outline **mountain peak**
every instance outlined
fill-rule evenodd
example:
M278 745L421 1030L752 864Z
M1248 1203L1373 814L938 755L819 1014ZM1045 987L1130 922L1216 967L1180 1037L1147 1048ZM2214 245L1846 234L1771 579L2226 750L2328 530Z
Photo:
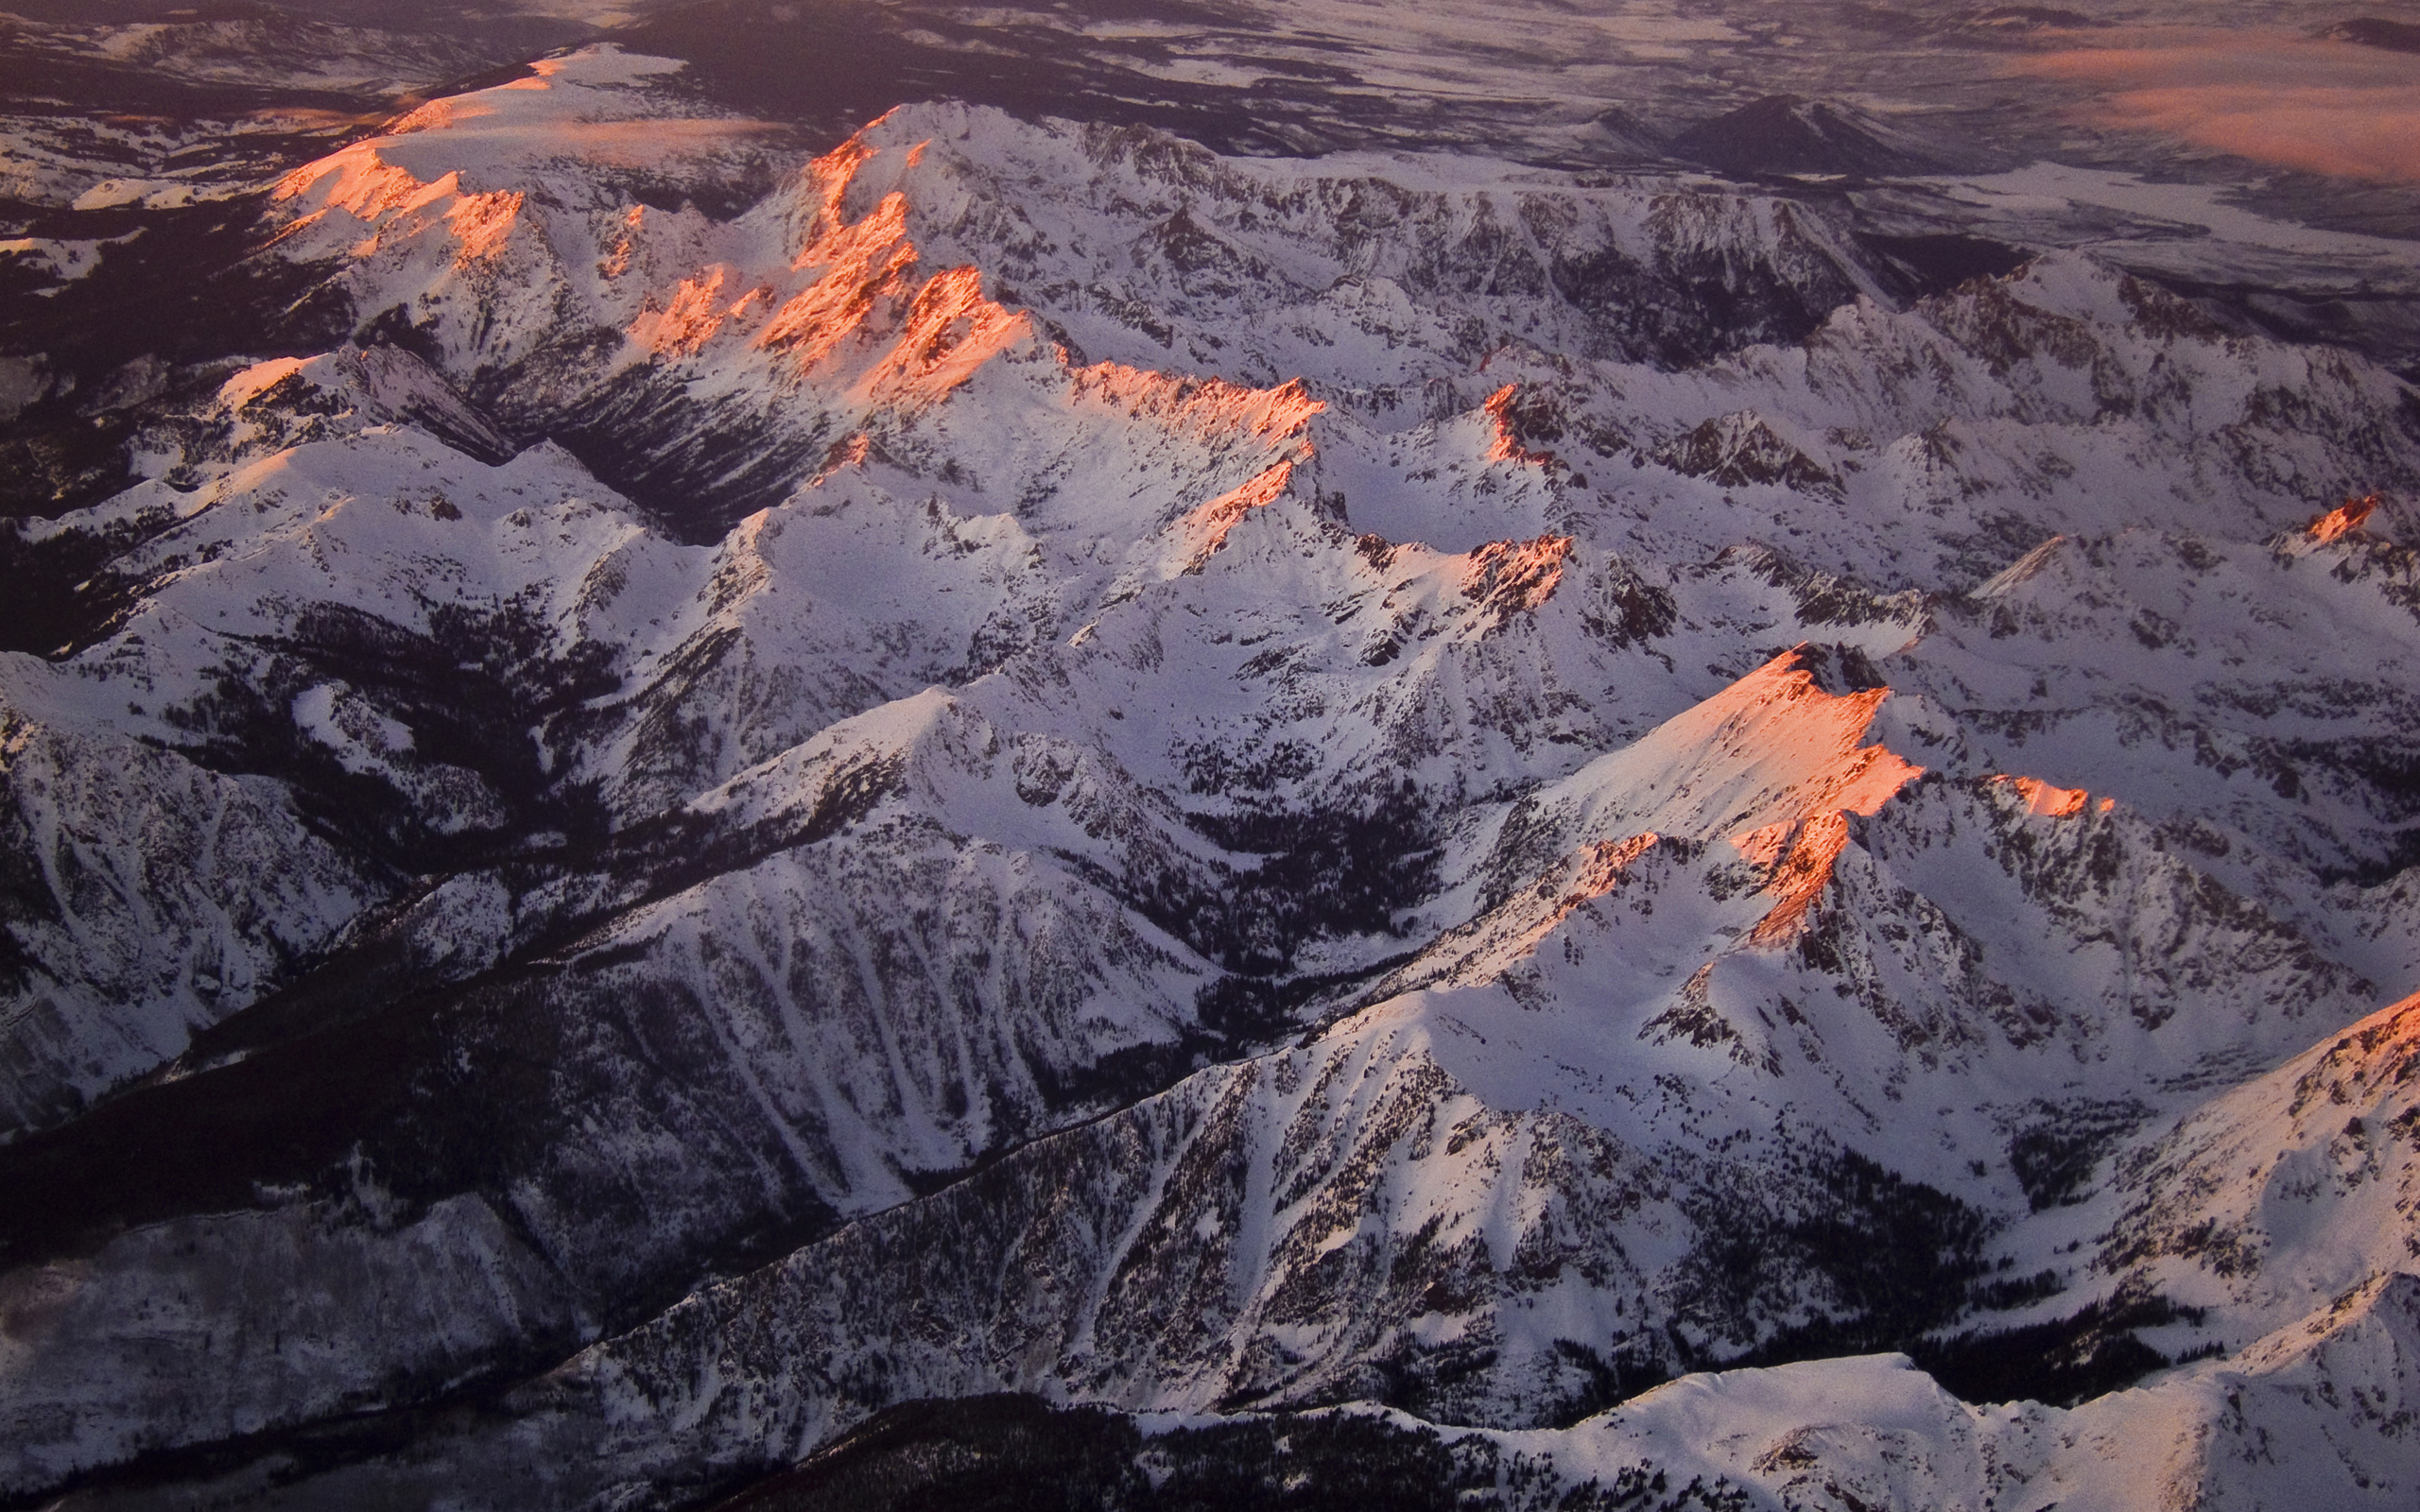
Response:
M1766 96L1681 132L1665 146L1668 155L1735 174L1828 175L1888 177L1941 172L1951 164L1939 149L1895 125L1858 108L1835 102L1777 94Z
M2360 17L2324 26L2312 32L2319 38L2399 53L2420 53L2420 25L2375 17Z

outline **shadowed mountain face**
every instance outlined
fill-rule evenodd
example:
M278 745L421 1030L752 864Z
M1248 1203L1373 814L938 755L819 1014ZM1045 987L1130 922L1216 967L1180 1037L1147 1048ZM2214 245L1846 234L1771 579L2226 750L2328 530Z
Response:
M1954 163L1938 144L1927 146L1876 119L1836 105L1774 94L1693 127L1667 143L1670 155L1735 174L1908 176L1946 171Z
M0 1504L78 1507L2135 1507L2153 1494L2400 1507L2411 1484L2413 1036L2420 846L2420 396L2407 381L2420 277L2394 192L2324 184L2339 222L2297 219L2294 183L2068 121L2054 91L2001 112L2007 60L2120 18L2037 9L1156 6L1010 11L712 3L499 15L374 6L29 9L9 23L0 278Z
M2420 25L2374 17L2360 17L2325 26L2318 33L2321 37L2399 53L2420 53Z

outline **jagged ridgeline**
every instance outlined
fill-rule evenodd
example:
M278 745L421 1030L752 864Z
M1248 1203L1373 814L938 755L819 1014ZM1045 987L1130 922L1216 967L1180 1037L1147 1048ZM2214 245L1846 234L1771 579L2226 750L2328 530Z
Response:
M738 110L710 67L596 44L306 141L201 214L154 187L112 205L150 251L21 289L6 364L9 614L0 677L0 1502L29 1506L1774 1508L2411 1503L2420 1179L2420 397L2359 352L2264 336L2223 301L2075 249L1876 229L1873 184L1965 171L1867 112L1775 96L1672 142L1698 168L1583 174L1447 154L1236 157L1161 130L937 101L821 140ZM108 315L139 273L169 317Z

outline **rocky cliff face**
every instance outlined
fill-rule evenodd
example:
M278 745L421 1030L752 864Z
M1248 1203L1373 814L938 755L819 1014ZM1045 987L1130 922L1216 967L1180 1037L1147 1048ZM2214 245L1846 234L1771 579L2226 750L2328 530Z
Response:
M420 106L238 201L244 255L207 276L262 298L263 340L129 367L99 419L118 452L69 468L72 393L35 392L22 421L53 495L4 541L34 609L0 665L0 1497L79 1505L619 1505L700 1503L840 1446L763 1494L802 1497L887 1444L977 1443L1033 1414L1135 1497L1206 1456L1256 1467L1264 1430L1411 1459L1511 1505L1727 1505L2138 1504L2151 1485L2253 1504L2270 1476L2341 1476L2347 1505L2409 1497L2395 1412L2411 1346L2403 1059L2412 950L2419 611L2404 503L2420 473L2420 397L2362 356L2230 330L2178 295L2077 250L1934 288L1821 197L1659 177L1586 178L1466 158L1231 159L1154 130L1029 121L960 102L897 110L821 154L702 96L679 62L596 47ZM884 1417L902 1402L1002 1393L1098 1407L1063 1422L1037 1402Z

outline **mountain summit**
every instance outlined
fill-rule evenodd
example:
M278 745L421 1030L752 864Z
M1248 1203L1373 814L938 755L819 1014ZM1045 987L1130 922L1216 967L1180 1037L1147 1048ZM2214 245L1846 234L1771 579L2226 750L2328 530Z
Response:
M1897 176L1942 172L1957 165L1937 142L1928 142L1874 114L1837 103L1780 94L1764 97L1681 132L1665 145L1669 155L1735 174Z

